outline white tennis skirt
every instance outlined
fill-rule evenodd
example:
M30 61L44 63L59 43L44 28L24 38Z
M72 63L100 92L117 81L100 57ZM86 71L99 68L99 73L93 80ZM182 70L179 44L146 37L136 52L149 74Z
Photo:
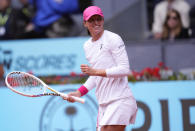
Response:
M132 97L128 97L130 98L125 98L113 101L107 104L100 105L99 108L97 120L97 128L101 129L100 128L105 125L126 125L133 124L135 121L137 111L137 107L136 100Z

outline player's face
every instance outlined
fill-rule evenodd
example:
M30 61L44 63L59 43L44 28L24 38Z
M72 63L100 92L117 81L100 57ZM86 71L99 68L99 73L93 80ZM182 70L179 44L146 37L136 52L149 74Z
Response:
M93 16L89 19L89 20L84 22L84 25L89 31L92 36L95 35L101 34L102 33L104 29L103 24L104 26L104 21L103 17L102 17L99 15L95 15Z

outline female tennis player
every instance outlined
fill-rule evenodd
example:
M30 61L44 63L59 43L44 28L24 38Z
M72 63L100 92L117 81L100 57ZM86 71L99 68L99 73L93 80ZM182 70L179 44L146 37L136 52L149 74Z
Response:
M90 6L84 10L83 15L83 22L91 37L88 41L86 41L84 45L84 49L86 57L90 64L90 66L82 63L81 68L82 72L89 75L89 77L85 83L76 91L68 94L69 96L67 100L71 102L75 102L70 96L75 96L80 97L86 94L87 92L96 87L96 95L98 102L99 106L97 122L97 131L124 131L126 126L135 122L136 115L137 109L137 105L130 88L128 85L128 79L127 77L130 72L129 62L124 43L120 36L114 33L104 29L104 16L101 9L96 6Z

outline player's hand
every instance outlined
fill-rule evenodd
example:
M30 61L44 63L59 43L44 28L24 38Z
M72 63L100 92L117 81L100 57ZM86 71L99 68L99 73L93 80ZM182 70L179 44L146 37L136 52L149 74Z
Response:
M82 72L88 75L95 75L96 74L96 70L85 64L81 64L81 66L80 67Z
M63 99L73 103L74 102L76 101L70 96L81 97L81 93L77 90L78 91L68 93L68 95L67 93L68 97L64 98Z
M80 67L82 72L89 75L90 76L101 76L106 77L107 75L106 76L106 71L103 69L94 69L89 66L85 64L81 64L81 66Z

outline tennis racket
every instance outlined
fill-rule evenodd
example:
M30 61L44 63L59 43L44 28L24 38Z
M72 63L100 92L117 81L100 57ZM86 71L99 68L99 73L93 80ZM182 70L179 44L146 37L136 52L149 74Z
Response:
M31 97L32 97L51 96L60 96L67 99L68 95L57 91L53 89L47 85L41 80L35 76L28 73L17 71L15 71L8 74L5 79L6 86L14 92L24 96ZM78 102L83 103L85 102L85 100L81 98L73 96L71 96L74 100ZM54 93L48 93L47 90L48 89Z

